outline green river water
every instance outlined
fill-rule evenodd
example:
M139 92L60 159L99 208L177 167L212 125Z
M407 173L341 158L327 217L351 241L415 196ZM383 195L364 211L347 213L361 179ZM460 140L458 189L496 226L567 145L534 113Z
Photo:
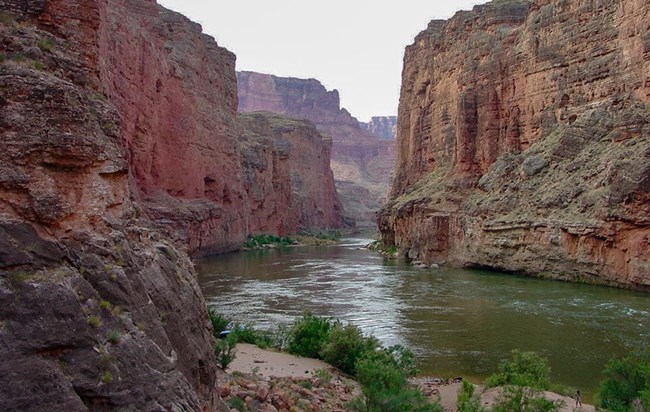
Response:
M370 239L344 239L340 245L328 247L308 247L242 252L203 259L197 262L200 284L209 303L221 313L240 322L251 322L260 329L271 328L278 324L288 324L305 310L351 322L379 338L385 345L402 344L416 353L423 374L443 377L462 376L478 382L497 369L498 362L515 349L535 351L549 358L554 382L580 388L586 400L593 400L605 363L613 356L622 356L636 349L650 346L650 295L603 287L542 280L484 271L418 269L404 263L386 260L374 252L359 248Z

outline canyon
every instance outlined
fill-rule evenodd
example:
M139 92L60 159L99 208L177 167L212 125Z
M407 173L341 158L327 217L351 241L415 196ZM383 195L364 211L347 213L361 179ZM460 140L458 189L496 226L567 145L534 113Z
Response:
M260 111L267 111L314 122L318 130L332 139L332 158L331 163L338 193L349 225L355 223L360 227L374 227L376 219L375 213L386 201L389 182L395 162L395 141L388 138L380 138L367 129L345 109L340 107L340 98L337 90L328 91L317 79L303 79L280 77L272 75L246 71L237 72L239 103L239 111L244 113ZM380 131L380 126L391 130L391 118L378 118L373 130Z
M0 0L0 130L3 146L0 157L0 410L217 410L221 402L216 391L216 361L211 327L191 257L239 249L248 235L262 232L282 235L300 231L343 227L343 217L329 162L332 143L309 123L267 114L238 116L235 56L202 32L201 26L153 2L42 0L38 1Z
M641 0L612 1L501 0L460 12L448 21L435 20L406 48L397 129L397 163L389 204L379 213L378 222L384 243L397 246L408 257L430 264L494 269L544 277L649 290L650 286L650 85L650 4Z

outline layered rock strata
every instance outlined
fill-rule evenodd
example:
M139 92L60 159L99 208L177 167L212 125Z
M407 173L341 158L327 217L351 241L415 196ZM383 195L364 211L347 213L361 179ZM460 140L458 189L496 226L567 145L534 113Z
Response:
M250 232L270 230L279 234L299 228L338 226L342 220L328 163L330 144L306 124L276 128L272 117L258 141L240 125L237 115L235 57L201 32L200 26L149 1L36 1L0 0L0 289L0 410L215 410L219 401L215 389L216 356L204 302L188 253L199 255L238 248ZM302 146L311 158L291 156ZM281 211L288 226L279 227Z
M383 140L361 128L360 123L347 110L340 108L339 94L336 90L328 91L319 81L312 79L285 78L253 72L238 72L239 112L266 111L309 120L315 124L318 130L331 137L333 141L331 166L334 172L337 188L347 217L357 221L358 226L375 225L375 213L385 201L390 177L395 160L394 142Z
M123 140L121 112L101 93L98 62L104 56L97 42L108 12L106 3L42 2L1 2L0 47L0 131L2 138L0 156L0 409L21 411L153 410L214 410L218 400L215 388L216 361L205 305L189 258L153 229L135 201L137 196Z
M361 127L376 136L383 139L396 139L397 123L397 116L375 116L367 123L360 123Z
M323 137L310 122L290 118L267 112L240 115L243 181L247 194L249 213L249 233L273 233L285 235L302 231L311 231L343 227L343 211L335 189L333 173L330 164L331 139Z
M484 267L578 281L610 284L643 289L650 289L650 111L650 70L649 3L639 0L607 1L503 0L476 7L470 12L460 12L448 21L432 21L406 50L398 122L398 157L390 204L380 213L379 224L385 243L398 245L409 257L428 262L470 267Z

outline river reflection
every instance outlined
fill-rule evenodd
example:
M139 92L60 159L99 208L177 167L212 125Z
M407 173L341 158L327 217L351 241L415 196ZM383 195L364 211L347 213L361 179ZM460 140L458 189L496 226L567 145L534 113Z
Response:
M379 338L386 345L401 344L416 352L423 373L445 376L459 375L481 379L495 370L499 361L514 348L536 351L549 358L555 381L580 388L589 399L598 385L601 371L608 358L650 345L650 295L602 287L547 281L482 271L417 269L399 262L387 261L376 253L358 248L370 241L365 239L344 239L341 245L329 247L300 247L278 250L242 252L204 259L197 262L200 283L208 302L220 312L238 321L251 322L263 329L282 323L288 324L305 310L351 322Z

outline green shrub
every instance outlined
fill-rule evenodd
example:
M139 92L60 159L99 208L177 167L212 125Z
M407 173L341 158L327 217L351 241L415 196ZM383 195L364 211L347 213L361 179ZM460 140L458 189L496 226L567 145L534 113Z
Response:
M547 390L550 386L550 368L546 359L541 357L533 352L524 352L513 350L511 359L502 361L499 366L499 371L487 378L485 384L486 388L505 385L525 386L539 390Z
M564 401L552 401L540 396L538 392L528 387L508 385L504 389L503 393L498 397L493 407L492 412L555 412L566 405Z
M236 342L253 344L263 349L272 346L272 339L269 333L256 330L251 324L239 325L241 324L235 324L231 329L231 334Z
M212 307L207 308L209 318L213 327L213 335L217 338L219 338L221 332L227 329L228 325L232 322L227 318L221 314L217 313L216 309Z
M290 330L290 339L288 347L289 352L295 355L313 358L320 358L320 353L327 342L333 323L332 319L314 316L311 312L307 312L300 318L295 321Z
M119 343L121 339L121 335L119 331L115 330L110 330L112 331L107 332L107 340L111 343L115 344Z
M91 326L97 328L102 326L102 322L100 317L96 315L92 315L87 318L87 323Z
M6 59L5 55L1 53L0 54L0 64L4 63Z
M53 49L54 45L54 44L51 40L47 39L42 39L38 41L38 46L42 51L49 52Z
M637 352L621 359L616 358L609 361L603 372L605 379L600 386L598 394L601 406L611 411L624 411L633 410L635 403L641 403L645 410L650 410L650 350L643 352Z
M225 370L229 365L236 357L236 352L235 347L237 343L234 337L230 335L223 339L218 340L215 348L215 352L216 356L221 368Z
M106 384L108 384L112 382L114 378L113 377L112 373L109 371L105 371L102 375L102 382Z
M244 412L248 410L247 409L246 404L244 400L238 397L232 397L228 402L228 404L231 408L236 410L240 412Z
M378 357L367 357L359 360L356 365L356 378L362 386L362 390L365 397L365 411L370 412L426 412L443 411L439 403L431 403L417 390L409 387L405 375L390 362L386 363ZM359 401L355 401L354 407L359 408Z
M253 235L249 236L244 246L244 247L249 248L256 248L265 246L269 245L273 245L283 247L289 246L295 243L290 237L280 237L272 235L261 234L259 235Z
M39 61L33 61L32 64L32 66L35 70L42 71L45 69L45 64Z
M373 337L365 337L359 328L351 324L344 326L337 322L331 329L328 336L327 341L320 352L323 360L330 364L351 375L355 375L355 365L357 361L373 352L379 347L379 343L377 339Z
M474 395L475 388L474 385L467 381L463 380L461 387L458 392L457 409L458 412L482 412L486 410L481 406L479 397Z
M325 383L331 381L333 377L332 373L328 370L324 368L322 368L313 371L313 376L318 379Z

